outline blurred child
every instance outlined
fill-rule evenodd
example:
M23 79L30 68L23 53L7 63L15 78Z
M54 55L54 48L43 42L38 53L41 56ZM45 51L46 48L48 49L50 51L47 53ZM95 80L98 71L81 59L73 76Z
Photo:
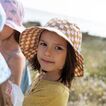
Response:
M0 51L4 57L6 61L12 72L12 76L11 78L12 82L13 82L18 85L21 86L23 93L25 93L25 92L30 85L31 84L30 73L28 72L29 70L27 66L26 68L27 64L25 58L20 49L19 44L19 40L20 32L21 34L24 29L25 29L23 25L22 25L24 14L24 10L22 5L20 1L18 0L0 0L0 2L6 14L6 20L5 25L3 29L0 33L0 40L1 42Z
M80 49L81 45L82 35L79 28L76 25L65 20L54 18L49 21L46 26L42 27L34 27L26 29L22 34L20 38L20 46L26 58L28 59L32 66L34 70L38 70L39 74L39 76L34 80L28 93L25 98L24 105L25 106L67 106L67 104L69 96L69 88L70 90L72 80L77 76L79 77L83 75L83 58L80 53Z
M23 97L22 92L23 91L24 94L30 84L30 75L28 74L28 70L25 69L28 69L26 62L26 60L19 46L19 37L21 32L25 29L23 25L22 26L24 12L23 9L23 7L20 1L18 0L0 0L0 4L4 10L5 14L6 14L6 18L4 27L1 27L0 36L0 56L3 56L4 60L5 59L8 66L11 71L11 75L10 79L1 85L0 86L1 91L0 93L2 93L4 104L4 106L6 106L6 104L8 100L7 98L13 99L12 100L12 104L15 106L16 102L20 102L17 100L21 100L21 97L17 94L21 94ZM22 89L22 91L18 88L21 87ZM1 62L0 65L1 66L2 66ZM1 19L0 21L3 22ZM1 70L2 71L5 69ZM1 12L1 8L0 10ZM11 97L12 94L12 98Z
M3 95L2 96L1 86L7 79L8 81L9 76L10 78L11 73L10 69L9 69L5 60L1 53L0 54L0 106L4 106ZM6 16L4 11L0 3L0 32L1 32L4 26L6 20Z

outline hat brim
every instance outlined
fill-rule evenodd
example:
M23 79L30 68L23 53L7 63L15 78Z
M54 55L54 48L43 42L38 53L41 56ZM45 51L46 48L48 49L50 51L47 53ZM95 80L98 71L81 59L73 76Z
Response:
M21 34L26 28L22 25L15 25L17 24L11 21L7 20L5 24L6 25L15 30L19 31Z
M75 76L80 77L78 76L83 76L83 58L81 54L74 48L72 42L68 40L68 39L63 33L58 30L54 29L56 28L44 27L33 27L29 28L22 32L21 36L20 37L20 43L19 43L23 53L24 53L25 57L30 61L34 56L35 54L36 56L38 44L39 40L39 38L42 32L45 30L51 31L56 33L60 36L64 38L65 40L69 42L75 51L77 63L75 71Z

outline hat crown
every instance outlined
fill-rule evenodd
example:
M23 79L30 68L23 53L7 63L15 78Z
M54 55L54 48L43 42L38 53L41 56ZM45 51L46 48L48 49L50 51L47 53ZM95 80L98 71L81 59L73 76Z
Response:
M7 18L7 20L8 20L12 21L18 25L22 25L21 24L23 20L23 8L21 4L18 0L0 0L6 14Z
M70 21L64 20L60 20L62 19L53 18L55 19L51 19L45 26L46 27L54 28L54 29L58 30L65 35L68 40L69 44L70 42L72 46L78 51L80 51L80 49L82 38L82 32L81 34L80 30L78 26L74 24L69 22Z
M6 14L6 25L7 25L14 29L15 26L15 28L18 27L22 26L22 24L24 16L24 11L23 6L19 0L0 0L0 2Z

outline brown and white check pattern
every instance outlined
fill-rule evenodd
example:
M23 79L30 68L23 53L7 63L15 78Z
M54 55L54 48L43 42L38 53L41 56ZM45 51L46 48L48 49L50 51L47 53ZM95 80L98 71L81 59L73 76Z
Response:
M68 36L66 37L70 40L69 41L74 48L79 51L80 51L80 47L82 40L82 35L79 28L74 24L72 23L70 23L66 20L60 20L56 18L51 20L46 24L47 25L44 27L49 27L54 28L58 30L64 34L66 36Z
M50 20L44 27L32 27L25 30L22 34L20 38L20 46L24 54L29 61L31 60L36 53L37 52L37 48L39 39L41 32L45 30L45 29L48 30L49 30L49 28L53 29L53 31L54 31L59 35L69 42L73 47L75 51L76 55L77 62L77 66L75 72L75 76L79 76L78 77L83 75L83 58L80 53L80 49L82 40L82 35L79 28L78 29L77 25L74 24L67 21L68 20L63 20L55 18L55 19ZM52 31L51 29L50 31ZM58 33L59 32L61 33Z

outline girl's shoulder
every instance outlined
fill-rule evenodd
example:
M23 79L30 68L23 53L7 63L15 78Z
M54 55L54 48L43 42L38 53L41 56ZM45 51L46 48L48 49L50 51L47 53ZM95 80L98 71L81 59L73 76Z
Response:
M69 94L69 90L68 87L67 87L63 84L59 82L55 81L42 80L40 81L39 81L36 87L36 90L40 91L39 90L48 94L51 94L52 93L57 95L58 93L59 95L65 93Z
M27 106L25 105L30 106L31 104L38 106L66 106L68 101L69 95L69 89L65 86L62 84L58 82L56 82L45 80L41 80L33 89L28 96L25 97L24 106Z

